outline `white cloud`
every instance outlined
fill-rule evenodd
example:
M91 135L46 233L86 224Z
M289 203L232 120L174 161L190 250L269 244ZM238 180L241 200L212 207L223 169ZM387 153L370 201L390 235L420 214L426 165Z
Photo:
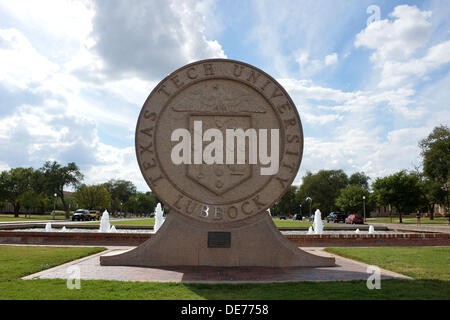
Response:
M304 78L308 78L311 77L325 68L335 64L338 62L338 54L334 53L327 55L322 59L310 59L308 53L304 52L299 54L295 61L299 64L301 76Z
M109 76L118 78L138 76L151 80L157 80L185 64L196 60L210 58L222 58L227 57L217 41L207 39L205 35L205 20L195 0L182 2L161 0L157 1L147 1L141 0L133 2L133 6L127 1L101 1L95 2L95 9L96 13L93 19L93 36L95 40L94 48L105 64L104 70Z
M326 56L324 61L326 66L332 65L337 63L338 61L338 57L337 53L334 53Z
M390 15L395 21L386 20L388 19L376 21L370 24L356 36L355 45L357 47L363 46L375 50L371 57L372 61L378 63L382 63L387 60L399 60L410 57L416 49L426 44L431 30L431 23L428 21L431 16L431 12L427 11L421 11L415 6L402 5L396 7Z
M49 77L53 72L57 71L59 67L37 52L33 47L25 36L18 29L0 29L0 82L5 86L11 90L28 88L30 85L39 83Z
M450 62L450 41L446 41L430 48L425 56L418 59L412 59L406 62L386 61L383 66L382 71L382 80L379 85L381 87L390 87L398 85L406 81L406 80L410 81L416 77L422 77L427 74Z
M423 57L415 57L419 48L426 47L430 37L432 26L430 21L431 15L431 11L420 11L417 7L413 6L402 5L396 7L390 15L395 20L391 21L387 19L374 22L370 24L356 36L354 44L357 47L365 47L374 50L371 59L377 68L381 71L380 78L378 85L381 88L391 88L403 85L413 86L418 79L424 80L427 74L437 69L450 62L450 41L445 41L435 45L428 49Z
M37 1L19 0L10 1L8 0L0 0L0 6L12 17L16 20L17 25L24 34L29 38L33 38L33 44L41 53L45 53L51 60L60 62L69 60L74 52L78 51L81 46L88 45L91 41L89 35L92 29L91 19L94 13L88 0L75 1L71 0L41 0Z

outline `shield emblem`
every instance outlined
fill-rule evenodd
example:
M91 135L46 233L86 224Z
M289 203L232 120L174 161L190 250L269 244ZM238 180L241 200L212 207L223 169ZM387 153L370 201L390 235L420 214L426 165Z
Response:
M248 153L246 151L245 164L194 164L186 165L186 175L194 181L207 189L217 195L222 195L233 188L251 177L254 165L248 165ZM202 121L203 132L210 128L218 129L222 132L224 144L223 147L224 163L226 154L225 141L226 129L232 129L241 128L245 130L252 127L251 114L235 114L211 115L191 114L189 117L189 130L192 137L194 133L194 121ZM203 142L203 150L209 142ZM235 146L235 154L237 147Z

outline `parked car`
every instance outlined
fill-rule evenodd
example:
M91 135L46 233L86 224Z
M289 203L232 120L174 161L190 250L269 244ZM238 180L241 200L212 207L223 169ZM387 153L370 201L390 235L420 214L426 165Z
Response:
M333 222L334 223L338 223L340 222L345 223L345 220L347 216L345 213L339 212L332 212L326 217L327 223Z
M302 220L302 216L299 214L294 214L293 216L293 220Z
M89 210L85 209L77 209L74 213L72 217L72 221L89 221L91 220L91 216Z
M315 217L315 215L312 215L307 219L311 222L313 222Z
M364 223L363 218L359 215L355 214L351 214L345 219L345 223L348 224L362 224Z
M280 220L286 220L286 216L280 216Z
M90 214L90 218L92 218L89 220L100 220L100 212L97 210L89 210Z

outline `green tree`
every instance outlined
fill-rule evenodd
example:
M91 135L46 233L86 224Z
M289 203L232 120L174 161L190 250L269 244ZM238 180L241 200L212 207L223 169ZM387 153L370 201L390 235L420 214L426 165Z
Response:
M303 178L302 184L298 190L296 196L297 204L301 203L304 208L309 208L309 204L304 201L309 196L312 200L312 207L320 209L323 216L337 208L335 204L336 198L340 195L340 191L348 185L348 176L341 170L320 170L318 173L314 174L308 171Z
M370 177L369 177L363 172L356 172L349 177L349 185L354 185L362 187L364 189L368 190L369 188L369 183Z
M271 210L271 214L276 215L290 215L299 212L299 203L296 199L297 186L290 186L280 200L272 206Z
M445 204L446 193L442 188L441 183L431 179L424 174L420 172L415 172L419 180L419 184L421 192L422 208L428 212L431 221L434 219L434 209L436 204Z
M358 213L362 215L364 210L364 204L366 211L366 217L370 215L367 214L374 208L375 204L375 200L373 196L369 192L367 189L359 185L350 185L345 188L341 190L340 196L336 199L336 204L339 208L341 210L347 213L355 214ZM365 197L365 199L362 198Z
M89 209L94 209L99 210L108 207L111 203L111 198L110 194L104 184L90 185L82 184L77 190L74 194L74 196L79 206Z
M0 195L1 199L10 203L14 208L14 216L18 218L21 205L19 197L24 193L29 190L31 190L33 178L34 170L33 168L25 168L20 167L16 168L13 168L8 171L4 171L0 173Z
M53 194L56 193L63 205L66 214L66 218L69 219L70 217L70 212L69 203L66 201L64 193L64 188L69 186L77 188L83 179L83 175L80 171L77 165L73 162L68 163L66 166L62 166L55 161L52 162L48 161L44 163L43 167L39 169L42 175L42 182L49 196L53 199Z
M105 186L109 192L111 196L111 202L113 209L114 214L117 215L119 204L125 205L125 215L128 209L127 203L129 199L132 195L136 194L136 188L131 181L112 179L105 183Z
M139 215L143 213L150 213L154 212L155 207L157 202L156 203L156 198L154 197L152 193L149 192L145 193L139 192L131 196L127 202L127 207L131 209L132 210L134 214L138 214Z
M404 170L383 178L377 178L372 185L372 187L376 195L376 199L379 205L392 205L396 210L399 215L399 222L402 223L402 214L415 211L420 206L422 201L421 199L422 191L420 187L420 181L417 175L413 173L409 173Z
M440 204L446 206L446 211L450 221L448 198L448 187L450 186L450 178L449 174L450 166L450 129L446 126L442 125L434 128L430 135L419 142L419 146L421 149L422 162L424 175L430 179L430 185L426 188L428 191L428 199L432 201L434 208L434 203ZM447 191L442 191L445 187ZM433 213L431 213L431 218L433 218Z
M442 184L447 183L449 178L450 162L450 131L448 127L441 125L442 126L435 127L429 136L419 142L419 146L421 149L421 154L423 158L423 170L425 175L433 180L440 182Z
M36 191L31 189L32 190L28 190L21 194L18 198L19 203L25 208L28 214L30 214L30 209L35 209L40 207L42 203L41 200L42 194L41 194Z

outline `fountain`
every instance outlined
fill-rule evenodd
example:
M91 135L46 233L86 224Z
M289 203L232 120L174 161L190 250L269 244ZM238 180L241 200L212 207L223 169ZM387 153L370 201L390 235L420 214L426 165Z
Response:
M164 220L163 215L164 211L162 210L161 203L158 203L156 207L155 214L155 219L154 232L156 233L162 225L165 219Z
M101 218L99 232L110 232L110 225L109 218L109 214L107 210L106 209L103 213Z
M45 231L48 232L52 232L52 227L50 222L47 222L45 226Z
M359 228L355 230L355 233L357 234L361 233L360 232Z
M117 231L114 225L110 228L109 232L114 233L118 232Z
M314 233L317 234L322 234L323 232L323 224L321 216L321 213L319 209L318 208L315 212L314 220L313 224L314 228Z
M313 234L314 233L312 228L311 225L308 229L307 235L308 234Z
M374 234L375 232L373 225L370 225L369 228L369 234Z
M267 211L270 216L271 216L270 208L268 208Z
M67 232L67 230L65 226L63 226L63 228L59 231L62 232Z

